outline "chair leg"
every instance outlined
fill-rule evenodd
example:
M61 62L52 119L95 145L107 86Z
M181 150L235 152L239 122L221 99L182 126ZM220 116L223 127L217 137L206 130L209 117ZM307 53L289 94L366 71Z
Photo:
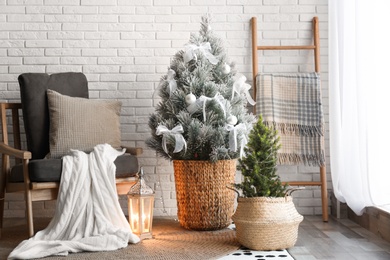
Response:
M25 193L26 211L26 215L28 230L28 234L30 238L34 235L33 216L32 197L32 193L30 189L30 182L28 170L28 166L29 160L27 159L23 159L23 170L25 189Z
M1 237L3 224L4 208L4 204L5 202L4 197L4 193L2 197L0 193L0 239Z
M4 184L3 186L0 180L0 239L1 237L1 236L3 225L4 210L5 198L5 189Z
M29 189L28 191L26 191L26 212L26 216L28 229L28 233L29 237L32 237L34 234L33 217L32 199L31 192Z
M321 185L321 189L322 207L322 217L324 222L328 222L328 196L327 185L326 168L325 166L321 166L320 169L320 173Z
M0 239L1 237L1 233L3 226L4 207L5 201L5 190L6 176L6 172L8 164L8 158L7 156L3 154L2 157L2 171L0 174Z

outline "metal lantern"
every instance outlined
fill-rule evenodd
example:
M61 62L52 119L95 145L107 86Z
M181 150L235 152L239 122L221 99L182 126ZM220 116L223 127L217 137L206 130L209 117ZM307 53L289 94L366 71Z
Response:
M134 234L138 235L141 239L152 238L152 224L153 218L154 196L154 192L150 187L145 184L143 177L143 169L142 166L138 175L138 181L132 186L127 194L128 198L128 206L129 222L132 230Z

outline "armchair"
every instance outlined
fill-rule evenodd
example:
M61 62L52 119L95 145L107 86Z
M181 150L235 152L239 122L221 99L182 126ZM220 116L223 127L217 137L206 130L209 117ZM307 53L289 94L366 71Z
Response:
M20 87L21 103L0 103L0 110L2 138L0 145L0 152L2 156L2 167L0 175L0 232L3 224L4 202L5 193L20 192L24 193L25 197L28 232L29 237L34 236L33 213L32 201L56 200L62 171L62 158L45 158L50 151L49 137L50 127L50 120L47 90L51 89L63 95L88 99L88 81L83 73L61 73L49 75L42 73L26 73L20 75L18 79ZM116 183L118 194L126 194L130 187L135 183L138 170L138 155L142 154L142 148L123 147L126 148L126 153L115 160L116 170ZM27 150L22 150L19 121L19 113L20 109L22 113L27 145ZM15 162L11 167L10 158L15 158ZM7 120L7 114L11 115L11 120ZM11 127L7 127L7 121L10 121ZM9 142L12 134L13 142ZM14 143L12 148L9 144Z

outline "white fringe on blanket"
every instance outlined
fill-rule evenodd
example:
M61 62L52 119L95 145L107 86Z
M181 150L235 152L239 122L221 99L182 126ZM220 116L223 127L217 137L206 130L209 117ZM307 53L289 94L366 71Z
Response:
M124 153L116 150L106 143L96 146L90 154L74 150L71 155L63 157L63 167L55 214L47 228L39 232L33 237L20 243L9 255L8 259L29 259L46 257L52 255L60 255L64 256L73 253L84 251L110 251L126 247L130 243L137 243L141 240L133 234L118 201L115 182L115 174L116 168L113 160Z
M283 165L298 165L300 164L312 166L323 165L325 164L325 155L323 154L313 154L309 155L305 154L300 154L302 155L296 154L279 153L277 154L278 164Z
M267 121L263 123L268 127L272 128L278 131L279 133L287 135L306 136L323 136L324 134L324 128L322 124L318 126L308 126L295 124L281 123L269 122Z

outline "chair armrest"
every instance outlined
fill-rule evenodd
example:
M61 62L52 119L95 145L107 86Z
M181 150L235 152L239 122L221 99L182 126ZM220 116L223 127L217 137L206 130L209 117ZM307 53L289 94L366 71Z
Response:
M31 152L22 150L19 150L9 146L9 145L4 144L4 142L0 142L0 152L1 154L5 154L21 159L31 159L32 157L32 156Z
M137 156L142 154L143 153L143 149L139 147L132 147L124 146L122 145L121 147L126 149L126 153L130 153L129 154Z
M0 102L0 105L7 109L21 109L22 107L21 103L19 102L14 103Z

